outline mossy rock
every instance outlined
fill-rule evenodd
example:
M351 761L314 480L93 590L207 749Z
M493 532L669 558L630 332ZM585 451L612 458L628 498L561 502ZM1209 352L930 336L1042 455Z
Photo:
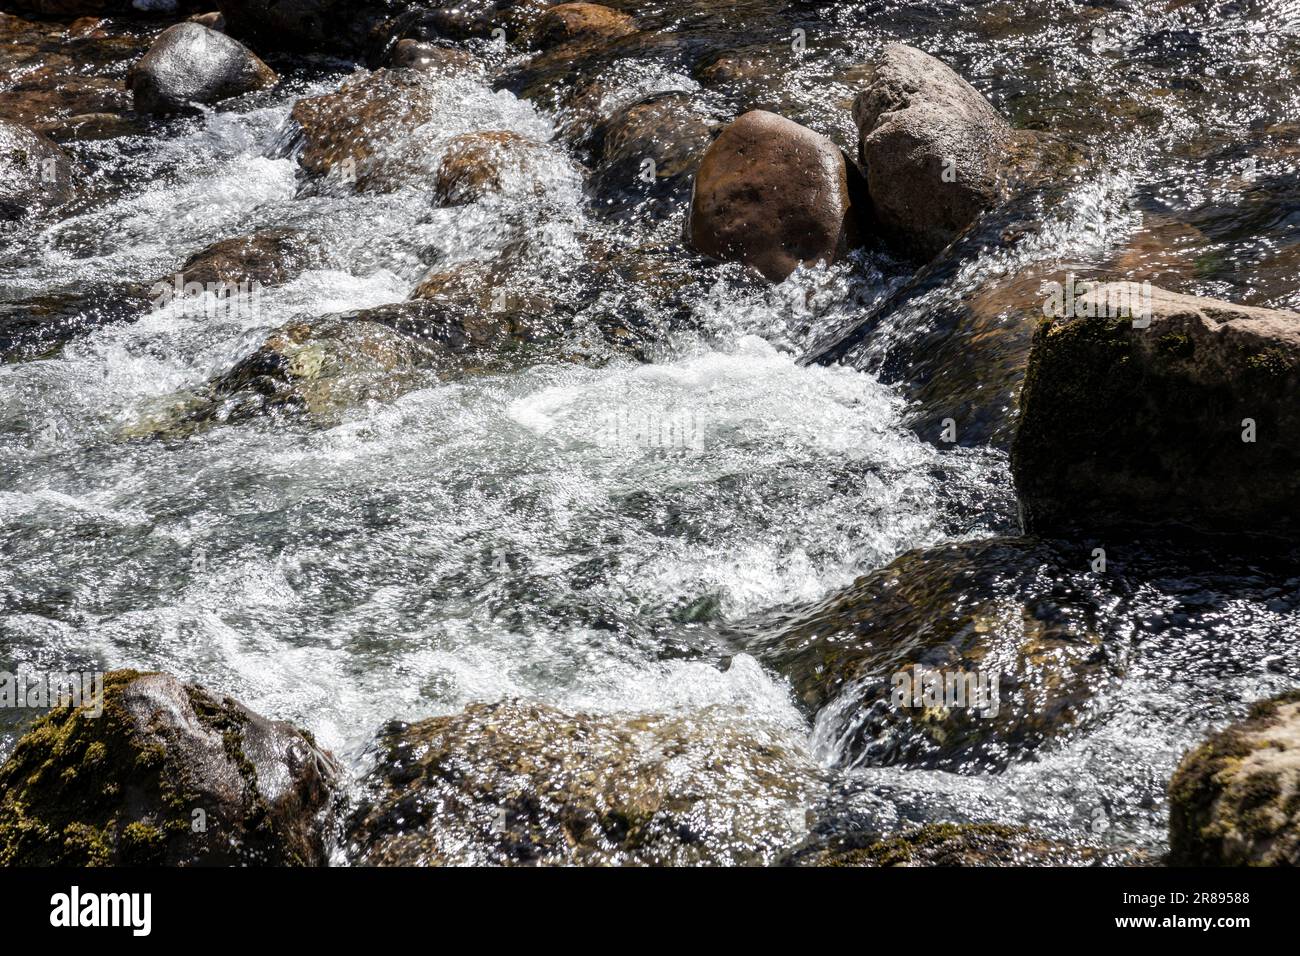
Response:
M746 625L736 636L741 646L790 680L796 699L816 718L818 738L832 742L839 761L852 765L894 765L945 769L967 773L996 770L1070 734L1092 715L1096 696L1118 673L1103 641L1102 599L1086 576L1087 562L1066 558L1051 544L1025 539L993 539L909 552L814 606L787 608ZM896 696L900 673L913 684L931 674L954 679L953 694Z
M816 839L783 856L780 862L788 866L841 867L996 866L1075 866L1130 865L1143 861L1135 854L1051 839L1022 826L989 823L967 824L940 823L926 825L898 834L851 833Z
M1300 691L1294 691L1253 706L1247 718L1226 728L1186 755L1170 781L1170 862L1175 865L1200 866L1300 866Z
M456 715L386 728L378 743L378 766L365 780L365 795L349 826L347 845L350 858L362 865L718 865L766 863L806 834L806 810L821 780L808 760L782 739L765 739L758 730L737 725L722 714L708 711L690 716L609 716L565 713L542 704L508 701L474 705Z
M1044 320L1036 333L1020 402L1020 419L1012 450L1013 471L1027 532L1050 534L1152 525L1236 533L1255 532L1294 538L1300 531L1300 364L1300 313L1261 309L1150 289L1149 301L1133 282L1096 285L1075 304L1083 312ZM1148 315L1117 315L1107 302L1143 303Z
M102 715L93 704L57 708L36 723L0 770L0 865L324 865L339 772L336 762L304 733L285 723L267 721L235 701L165 675L123 670L105 675Z
M274 331L257 349L199 388L156 399L138 413L136 420L122 430L121 438L182 438L221 424L239 424L266 416L308 421L322 426L337 423L345 413L369 402L388 402L421 385L437 381L436 366L444 351L378 322L346 315L328 317L312 322L294 321Z

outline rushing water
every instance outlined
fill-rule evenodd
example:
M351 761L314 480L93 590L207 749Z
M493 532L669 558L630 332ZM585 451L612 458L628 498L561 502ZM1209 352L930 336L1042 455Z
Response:
M123 441L121 432L159 400L228 368L280 323L404 300L427 269L490 256L522 237L530 276L560 291L610 250L670 241L680 221L603 220L584 193L578 162L555 135L557 117L481 79L448 79L447 109L406 144L433 163L456 132L508 129L551 144L539 167L543 196L523 182L473 206L438 210L418 184L386 195L302 195L284 144L289 111L297 97L332 90L347 71L341 67L140 136L82 144L78 154L110 184L103 199L70 218L13 233L0 257L5 302L71 295L86 314L134 283L146 287L210 242L271 226L299 226L318 240L324 264L263 293L256 314L212 315L175 305L90 329L47 355L0 364L0 666L160 668L231 694L261 713L298 722L359 769L364 748L384 720L452 713L471 701L523 696L594 711L691 711L720 703L776 729L831 767L843 762L780 679L718 638L720 628L790 602L812 602L912 548L1016 530L1006 455L994 449L934 448L904 426L904 403L893 389L850 367L804 367L797 359L817 335L852 319L906 273L887 258L799 272L778 288L759 288L732 267L712 267L682 316L656 315L665 331L647 364L616 354L446 382L434 378L391 403L365 405L326 425L268 420L164 442ZM848 106L858 65L891 39L905 39L949 60L1018 123L1085 138L1101 159L1034 244L1013 254L991 248L946 290L958 296L989 269L1014 270L1045 254L1106 265L1155 234L1160 254L1133 266L1180 290L1275 306L1300 306L1300 37L1291 3L1067 3L653 4L644 21L771 58L759 100L852 145ZM1088 732L1000 774L975 776L891 768L839 768L833 799L841 817L874 826L912 819L1024 820L1058 833L1085 831L1104 806L1113 841L1161 847L1164 783L1184 748L1255 699L1300 682L1295 572L1202 555L1198 564L1136 572L1108 637L1126 666ZM698 85L669 62L630 64L610 76L613 100ZM674 420L691 435L679 454L608 439L609 429ZM645 298L635 286L581 299L573 338ZM801 57L786 56L788 31L802 25L810 40ZM756 96L740 91L714 105L733 113Z

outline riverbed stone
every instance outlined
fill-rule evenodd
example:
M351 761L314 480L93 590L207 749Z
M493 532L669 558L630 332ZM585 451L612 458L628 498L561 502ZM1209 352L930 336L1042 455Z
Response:
M272 228L258 231L249 235L220 240L191 255L183 264L178 274L182 288L191 282L213 287L225 284L271 286L284 283L321 261L318 252L305 232L295 228Z
M102 701L59 707L44 717L21 739L0 772L0 864L25 866L182 865L260 866L323 865L341 771L334 759L303 732L286 723L266 720L232 699L164 674L121 670L104 676Z
M1036 332L1020 402L1020 419L1012 450L1012 466L1026 530L1040 534L1158 524L1208 531L1265 533L1294 539L1300 532L1300 330L1300 313L1247 307L1220 300L1182 295L1135 283L1091 283L1060 314L1044 320Z
M47 137L21 124L0 119L0 224L16 221L33 214L49 211L69 202L77 195L78 167L70 156Z
M1294 691L1254 705L1246 718L1220 731L1185 756L1169 783L1170 815L1170 864L1186 866L1300 866L1300 691Z
M808 801L822 783L814 765L781 736L739 724L719 709L684 715L603 715L566 712L541 703L512 700L471 706L456 715L386 727L377 744L377 766L364 781L361 802L348 827L346 847L350 859L361 865L730 865L769 863L783 847L800 840L806 830Z
M594 123L586 141L595 166L588 187L597 211L616 214L631 212L661 217L674 213L688 201L693 175L720 127L717 117L701 106L696 96L678 92L656 93L617 108Z
M913 47L893 42L885 47L872 81L854 100L853 115L860 132L860 156L864 166L872 209L880 228L902 249L928 259L938 253L982 213L998 204L1006 195L1005 177L1009 157L1025 149L1026 134L1017 134L982 95L943 62Z
M194 111L196 104L209 104L273 85L278 81L277 75L247 47L226 35L194 22L184 22L171 26L161 34L141 60L134 64L128 72L127 83L133 94L136 109L143 113L162 114Z
M575 2L556 4L543 12L528 31L527 43L535 48L546 49L578 43L607 42L636 32L635 19L628 14L599 4Z
M1044 747L1063 741L1091 717L1094 699L1115 675L1115 664L1105 650L1099 607L1077 565L1049 544L1028 539L1002 538L910 551L810 608L788 608L754 623L742 647L789 680L798 702L816 719L818 737L836 742L837 761L849 765L899 765L965 772L998 771ZM976 697L964 683L964 698L926 695L926 683L934 676L983 680L984 696Z
M309 177L321 178L345 191L389 191L423 171L416 157L409 156L399 147L415 128L433 119L448 92L435 73L417 70L382 68L370 73L348 78L336 92L297 100L290 115L300 126L298 162Z
M460 134L448 143L435 177L434 196L442 206L463 205L477 201L488 195L502 192L513 178L525 178L543 146L509 129ZM544 182L533 176L532 192L539 196L544 190Z
M799 264L833 263L859 242L853 171L840 150L828 138L775 114L754 109L728 125L702 157L695 180L687 227L691 247L711 258L748 264L773 281L783 281Z

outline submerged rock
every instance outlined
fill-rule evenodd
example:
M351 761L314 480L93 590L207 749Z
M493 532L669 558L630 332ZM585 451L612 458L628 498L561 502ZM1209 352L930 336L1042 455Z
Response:
M427 370L440 357L431 347L386 325L339 316L313 321L293 321L274 331L257 349L199 389L152 402L123 433L124 438L184 437L217 424L237 424L268 414L307 418L326 424L343 413L369 401L390 401L432 379Z
M233 700L163 674L116 671L105 676L103 701L58 708L36 723L0 770L0 865L40 866L153 865L323 865L340 771L333 758L294 726L261 718Z
M440 204L446 206L462 205L474 202L489 194L501 192L511 178L523 179L542 145L509 130L475 132L455 136L448 144L435 178L434 194ZM538 194L544 191L544 181L535 175L532 179L533 193Z
M395 44L388 58L387 65L396 68L407 68L441 73L454 74L466 73L477 68L479 61L467 51L410 39L402 39Z
M530 46L542 49L577 43L610 41L636 32L635 20L630 15L599 4L576 2L556 4L542 13L528 33L527 39Z
M287 282L320 260L304 231L292 228L272 228L258 231L250 235L221 240L195 253L185 261L178 275L181 286L195 282L205 286L257 283L265 287Z
M1300 320L1300 314L1239 306L1224 301L1180 295L1131 283L1094 284L1037 330L1020 401L1021 413L1011 460L1026 530L1039 533L1161 523L1214 531L1267 533L1294 538L1300 531Z
M160 114L192 111L195 104L209 104L274 85L279 79L273 70L241 43L196 22L183 22L170 27L161 34L141 60L134 64L128 72L127 83L133 94L136 108L140 112Z
M1097 599L1085 591L1087 584L1049 544L1023 539L996 539L909 552L810 609L794 608L753 625L758 634L743 647L789 680L798 700L817 717L817 734L843 763L938 768L968 773L998 769L1066 735L1088 717L1093 697L1113 676L1098 622Z
M742 262L756 269L772 281L782 281L800 264L832 263L859 242L852 177L856 175L838 148L829 139L791 121L756 109L729 124L704 154L695 180L687 226L689 243L695 250L717 259Z
M77 194L77 168L70 156L46 137L23 125L0 119L0 224L16 221L35 213L51 210L72 200Z
M894 43L886 46L872 83L855 98L852 112L860 133L860 149L874 215L882 230L905 250L927 258L936 255L984 211L996 206L1005 196L1005 180L1011 159L1033 140L1033 134L1015 132L982 95L941 61L910 46Z
M1025 827L988 823L943 823L924 825L900 834L854 833L816 839L784 855L779 862L783 865L824 867L1023 866L1130 865L1137 861L1133 854L1059 841L1037 834Z
M388 727L378 740L379 764L365 781L365 794L348 827L347 850L353 861L365 865L538 864L545 865L709 865L765 863L805 833L807 801L821 782L809 761L783 744L734 725L719 711L686 716L605 716L565 713L541 704L512 701L473 705L457 715Z
M397 147L414 128L435 118L447 92L434 73L407 69L379 69L372 73L351 77L332 93L297 100L290 115L300 125L298 163L311 177L328 177L330 182L348 190L383 191L396 187L411 169L421 171L415 158L403 155Z
M1169 783L1170 815L1170 864L1185 866L1300 866L1300 691L1254 705L1247 718L1225 729L1185 756Z
M693 175L720 127L715 117L700 106L697 98L689 94L669 92L654 94L625 105L596 121L586 135L596 165L589 186L596 208L605 213L647 212L658 217L670 214L688 199Z

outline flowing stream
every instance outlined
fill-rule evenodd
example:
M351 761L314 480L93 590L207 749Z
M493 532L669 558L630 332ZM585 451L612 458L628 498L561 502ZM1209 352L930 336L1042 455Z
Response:
M1300 682L1297 572L1205 555L1173 572L1137 574L1109 639L1127 666L1087 730L995 775L852 766L797 706L787 683L719 636L725 627L786 604L816 601L912 548L1017 532L1016 506L1003 450L931 445L909 429L898 390L853 367L801 365L804 350L903 281L909 270L884 256L798 272L779 287L759 286L733 266L692 265L708 274L685 314L651 315L663 330L643 362L613 351L588 362L549 360L513 371L426 382L391 402L360 405L330 424L266 419L166 441L123 441L121 433L160 400L224 372L281 323L403 301L424 274L525 242L524 272L561 297L578 272L609 253L674 241L681 219L604 217L585 190L580 161L555 133L562 118L481 78L448 78L447 110L409 135L432 165L457 132L507 129L547 144L541 198L525 181L467 207L436 208L419 184L381 195L302 195L285 135L295 100L335 89L351 66L313 63L313 73L146 135L86 142L72 148L103 180L104 197L73 216L10 233L0 254L0 301L70 296L88 317L130 285L147 287L213 241L289 225L315 237L322 263L263 294L252 314L214 314L182 302L87 328L56 348L0 363L0 668L157 668L230 694L258 712L305 726L359 774L375 731L387 720L454 713L473 701L529 696L574 711L689 712L720 704L807 752L831 771L840 814L876 827L912 820L1003 820L1160 850L1165 842L1164 785L1185 748L1259 698ZM910 41L949 61L1015 122L1085 139L1104 158L1050 220L1035 249L992 249L953 280L956 296L987 269L1017 270L1042 253L1100 264L1151 234L1163 245L1143 267L1179 290L1275 307L1300 307L1300 16L1281 3L936 3L756 4L654 3L639 16L771 57L763 88L774 107L852 147L853 70L891 39ZM660 90L700 91L693 77L647 62L610 77L610 97L627 100ZM647 299L633 283L579 298L573 340ZM683 448L609 439L666 422L690 436ZM781 60L793 24L810 38L801 57ZM486 60L505 67L516 53L484 43ZM0 756L8 754L20 725L4 717ZM1165 243L1161 221L1189 226Z

